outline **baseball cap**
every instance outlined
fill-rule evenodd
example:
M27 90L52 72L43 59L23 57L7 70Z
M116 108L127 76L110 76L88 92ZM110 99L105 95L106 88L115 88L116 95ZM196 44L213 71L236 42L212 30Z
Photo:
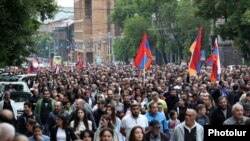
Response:
M152 127L161 127L161 126L158 120L153 120L148 124Z

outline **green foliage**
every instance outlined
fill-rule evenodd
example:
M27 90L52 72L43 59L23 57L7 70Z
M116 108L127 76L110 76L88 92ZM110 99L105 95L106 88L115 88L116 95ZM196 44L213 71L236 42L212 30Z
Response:
M175 1L171 1L160 6L159 9L159 13L158 11L160 22L158 23L165 26L162 27L165 27L164 31L163 36L161 36L163 43L163 45L159 47L163 47L165 48L161 51L165 51L165 53L170 52L178 54L179 58L179 59L183 59L188 60L190 56L189 48L196 37L198 31L198 27L201 26L203 27L202 42L202 49L209 50L209 39L210 25L209 21L195 16L196 7L194 6L190 0L182 0L179 2Z
M35 52L33 46L35 42L35 37L32 35L35 35L38 28L39 28L40 22L38 21L53 17L55 11L56 13L57 6L54 0L35 0L37 1L29 0L0 0L0 21L1 19L0 26L0 47L1 49L0 54L1 66L5 66L18 65L22 64L26 57L30 55L30 53ZM37 18L40 17L40 20Z
M118 38L115 42L114 49L115 47L115 55L117 60L121 60L127 62L128 62L129 58L134 58L134 57L136 54L144 33L150 26L150 25L143 17L139 16L135 16L131 18L130 18L125 21L125 25L124 29L125 37L123 38Z
M122 28L124 27L124 22L126 19L131 17L135 15L134 14L138 12L138 11L135 6L135 5L119 6L119 5L114 9L114 13L113 11L111 18L112 22L116 24Z
M242 19L245 24L250 24L250 9L248 9L248 11L247 9L243 15Z
M128 52L129 54L125 57L133 58L140 44L143 33L146 31L148 36L151 47L156 47L165 60L166 54L170 52L174 54L178 54L179 59L186 59L190 56L189 49L197 34L199 25L202 25L204 30L203 35L203 39L202 48L208 51L210 47L209 43L210 23L209 21L199 17L194 16L197 9L190 0L181 0L179 3L175 0L167 0L163 1L149 0L132 0L128 1L120 0L117 4L113 14L112 15L112 21L121 27L124 33L124 37L119 39L115 44L117 48L123 48L121 49L116 49L115 53L118 58L123 58L118 55L124 55ZM155 21L153 21L152 17L153 13L155 16Z
M34 35L35 40L35 44L34 47L36 47L38 57L39 56L41 56L46 57L47 55L45 54L46 46L48 50L50 48L53 46L54 40L51 33L47 33L45 34L39 34L35 36Z
M215 33L221 36L225 39L230 39L234 41L234 45L236 45L241 49L243 54L245 58L249 59L248 57L250 53L250 1L248 0L243 0L239 1L231 0L213 0L209 1L205 0L196 0L196 4L198 7L197 15L198 15L202 17L216 21L216 20L221 19L225 21L226 22L219 24L221 25L217 25L215 29Z

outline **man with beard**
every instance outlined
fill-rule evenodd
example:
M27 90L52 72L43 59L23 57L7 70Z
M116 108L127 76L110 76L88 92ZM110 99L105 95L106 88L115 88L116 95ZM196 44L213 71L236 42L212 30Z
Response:
M232 112L231 108L228 103L227 98L226 96L222 96L218 98L218 106L212 113L210 119L211 125L223 125L223 122L227 119L232 116Z
M47 122L49 130L51 130L54 125L55 127L56 123L56 117L59 115L65 115L63 116L67 118L68 121L69 119L69 114L63 110L63 107L62 102L58 101L56 102L55 103L55 107L54 111L50 112L48 116Z
M114 95L113 90L108 90L107 93L107 98L105 100L107 105L111 103L111 102L114 98Z
M122 135L126 137L127 140L129 136L132 128L139 125L140 126L145 130L148 126L148 122L146 117L145 116L140 114L140 105L136 103L132 103L130 107L131 113L132 114L129 114L124 117L123 118L121 122L121 127L120 131L122 134Z
M242 93L239 83L238 85L237 83L233 85L233 91L227 95L228 102L231 106L238 102L242 94Z
M130 96L128 94L124 94L123 97L123 103L124 107L123 112L126 113L130 106Z
M48 116L50 112L54 111L55 107L55 105L56 101L54 99L50 98L50 94L48 89L45 89L43 93L43 98L39 99L37 102L37 104L35 108L35 112L39 115L42 123L43 129L46 135L47 135L49 131L48 132L47 123Z
M172 88L170 88L169 93L168 97L167 95L165 102L166 101L168 109L168 112L172 110L174 110L175 105L178 103L179 99L176 89Z

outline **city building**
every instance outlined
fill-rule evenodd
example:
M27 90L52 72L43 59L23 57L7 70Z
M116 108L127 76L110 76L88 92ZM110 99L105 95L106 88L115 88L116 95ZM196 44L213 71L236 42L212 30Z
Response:
M221 64L224 66L235 65L241 65L243 63L242 60L243 57L241 52L239 48L238 48L234 45L232 40L224 39L221 38L221 36L218 36L218 42L220 57ZM220 18L216 20L215 25L217 27L225 23L225 19L221 18Z
M111 64L113 56L112 45L112 41L115 34L114 25L109 22L109 17L114 7L114 0L74 0L74 37L73 39L75 48L77 51L78 58L82 59L84 63Z
M55 15L53 19L45 20L40 27L38 31L38 34L43 35L50 35L52 39L49 43L45 43L40 47L42 52L44 52L42 56L44 58L52 59L54 55L59 55L62 57L62 61L64 62L68 61L73 62L77 60L76 53L74 48L75 46L73 41L74 27L74 19L73 21L74 15L74 11L73 7L64 7L59 9L58 13Z

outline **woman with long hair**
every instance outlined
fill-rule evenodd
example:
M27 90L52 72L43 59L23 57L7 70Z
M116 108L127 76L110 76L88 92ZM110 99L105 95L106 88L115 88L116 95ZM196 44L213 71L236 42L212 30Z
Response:
M116 116L116 111L115 107L111 105L107 105L106 110L106 114L110 116L111 118L111 120L113 124L114 125L116 130L119 131L120 129L121 124L121 120Z
M51 141L67 141L76 140L77 138L77 137L74 132L73 128L69 127L68 124L67 119L63 114L59 114L56 118L56 124L52 129L50 134L51 138Z
M131 131L129 136L129 140L127 141L145 141L145 137L143 128L139 126L134 126L136 127L133 127Z
M95 133L94 137L94 141L98 141L100 140L100 136L99 136L102 130L106 128L108 128L112 129L113 133L114 133L113 137L113 141L123 141L123 139L120 133L118 133L120 132L116 130L113 124L110 116L108 115L104 115L101 117L100 124L100 125Z
M86 112L85 111L81 109L77 109L76 112L77 116L75 116L75 118L72 122L71 120L70 127L72 127L73 128L75 133L78 137L80 136L80 132L86 130L92 130L92 122L89 120L88 119L86 115Z

